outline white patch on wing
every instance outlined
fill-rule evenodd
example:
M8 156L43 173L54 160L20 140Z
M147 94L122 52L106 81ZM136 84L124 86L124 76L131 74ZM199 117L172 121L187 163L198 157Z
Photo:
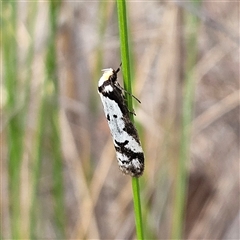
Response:
M130 161L129 160L127 156L121 153L117 152L116 153L118 161L119 168L126 174L130 174L131 176L135 176L136 173L140 173L142 168L143 168L143 163L140 163L138 159L134 159ZM133 173L131 169L134 169L135 171L135 173Z
M106 92L112 92L113 90L112 86L109 85L105 87L103 91Z
M100 96L102 100L106 117L106 119L108 114L110 118L110 121L108 121L109 126L113 139L117 141L118 142L123 143L127 140L129 142L124 146L134 152L138 153L139 152L143 152L142 148L136 140L124 130L125 124L124 120L122 119L123 115L118 105L115 101L105 97L101 94ZM118 116L117 117L116 119L113 115L114 115ZM116 146L116 144L114 141L114 145Z
M132 163L127 156L121 153L117 152L116 151L117 161L118 159L118 164L121 170L127 174L131 173L129 171L129 166L133 165L132 164Z
M132 161L132 165L135 167L133 168L140 169L142 164L140 163L138 159L133 159Z
M119 159L118 163L119 161L119 165L123 165L122 161L123 163L124 161L128 163L130 163L130 162L127 156L123 154L116 151L117 160L118 159Z

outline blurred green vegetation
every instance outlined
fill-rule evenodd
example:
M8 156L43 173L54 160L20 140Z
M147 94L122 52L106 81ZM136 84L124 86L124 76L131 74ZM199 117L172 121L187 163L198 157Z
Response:
M37 233L37 228L40 223L41 226L41 212L42 204L39 200L38 196L40 188L40 180L44 170L42 160L45 158L51 162L52 168L52 178L51 182L52 186L52 199L54 207L52 219L58 238L65 238L64 194L63 177L63 160L61 151L59 131L58 104L58 92L56 54L56 43L57 24L59 9L61 2L49 2L50 30L50 34L46 46L47 52L45 56L45 68L44 79L41 79L42 88L38 88L40 95L38 112L36 112L38 123L36 133L32 141L33 150L26 149L26 137L29 133L28 125L32 123L27 121L29 121L29 110L31 102L30 97L30 91L32 83L30 79L31 69L34 60L33 58L34 44L32 41L29 45L27 56L24 63L19 64L20 59L19 52L18 30L17 28L18 4L15 2L3 2L3 29L2 42L4 77L4 83L6 88L7 98L7 102L4 110L7 114L7 127L6 131L8 151L7 156L8 162L9 202L9 214L11 226L11 238L16 239L25 238L21 226L23 220L21 216L21 188L22 174L24 163L27 154L31 154L31 161L30 163L32 171L28 180L32 183L28 191L32 193L30 198L31 208L29 216L30 220L30 233L29 238L38 238ZM30 42L34 39L32 25L32 21L36 21L36 16L32 14L32 18L29 22L30 36ZM29 6L33 12L37 12L37 5L34 3ZM21 74L24 70L28 74Z

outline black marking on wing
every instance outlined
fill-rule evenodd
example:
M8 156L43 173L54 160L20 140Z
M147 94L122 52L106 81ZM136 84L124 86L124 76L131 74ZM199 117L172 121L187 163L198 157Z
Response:
M117 81L117 74L120 69L119 67L117 70L113 70L113 74L110 76L108 80L104 81L102 85L98 87L98 91L104 96L109 98L109 99L113 100L117 103L123 114L129 117L129 113L136 115L134 111L135 110L131 111L127 108L126 101L126 100L123 94L123 91L121 90L124 90ZM104 91L104 90L107 86L111 86L113 90L114 91ZM140 102L139 99L138 101Z
M123 119L123 120L125 123L125 128L124 126L123 131L127 132L128 134L129 135L133 137L136 141L137 142L140 144L139 138L137 132L136 128L134 126L129 118L124 116Z
M126 140L123 142L119 142L116 140L114 140L115 144L122 148L130 142L127 140Z
M116 144L115 147L116 151L125 155L129 158L128 159L132 160L133 159L138 158L139 155L141 160L142 159L143 160L142 163L144 161L144 157L142 152L137 152L139 153L134 152L130 149L125 147L129 142L130 141L126 140L123 142L119 142L116 140L114 140L115 144ZM141 154L142 153L143 158L140 156Z
M132 164L128 163L124 163L124 162L123 160L123 164L119 166L121 170L123 173L131 175L133 177L140 177L143 173L144 169L144 165L142 163L139 167L135 168L137 167Z
M104 82L103 87L104 88L110 84L113 89L113 91L111 92L104 92L103 89L101 93L104 94L102 95L116 102L120 109L123 115L123 117L122 118L125 123L125 128L124 126L123 131L127 132L130 135L140 144L136 128L134 126L131 121L129 117L129 111L126 105L125 100L123 97L121 89L117 88L115 85L114 86L110 80ZM112 116L115 118L118 116L114 115Z
M129 111L126 105L120 90L118 89L114 86L112 86L114 90L114 91L106 93L107 92L103 92L103 95L116 102L118 105L123 115L122 118L125 124L124 128L122 130L126 132L127 134L131 136L140 144L140 143L136 128L134 126L129 117ZM115 118L118 116L114 115L112 116ZM111 119L112 121L112 118Z
M110 117L108 113L107 116L107 120L110 121Z
M121 162L120 167L120 168L124 173L129 174L132 176L137 177L141 176L144 170L144 156L143 152L134 152L131 150L125 147L125 142L123 143L118 143L119 146L115 146L116 151L126 156L128 160L123 160L119 158L117 159ZM132 161L135 159L136 159L139 161L140 165L137 169L133 163L132 165Z
M102 93L103 89L104 89L103 85L102 85L98 87L98 92L101 93Z
M124 116L129 117L129 112L124 99L122 93L119 89L114 86L111 87L113 87L113 91L111 92L102 92L103 96L107 97L111 100L115 101L118 105L121 111Z
M117 118L117 115L114 114L113 117L116 118Z
M127 148L124 146L118 145L120 146L115 146L116 151L117 151L122 154L126 155L129 160L128 162L130 162L134 159L138 159L140 163L142 163L143 165L144 161L144 156L143 152L133 152L131 149Z

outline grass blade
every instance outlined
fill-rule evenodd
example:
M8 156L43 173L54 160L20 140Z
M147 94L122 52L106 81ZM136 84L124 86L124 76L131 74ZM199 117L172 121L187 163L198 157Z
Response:
M20 187L19 183L20 179L20 172L22 160L23 148L23 138L24 134L23 127L24 122L23 109L19 109L20 102L19 93L19 88L17 62L17 2L3 2L2 7L3 7L2 14L2 25L3 29L2 40L3 65L4 69L4 82L8 98L7 99L6 110L9 116L11 116L8 120L7 134L8 154L8 170L9 192L9 204L11 207L10 212L11 230L12 238L17 239L21 237L20 222L20 203L19 199L20 193Z
M191 134L191 126L193 111L194 94L195 86L195 79L193 79L193 69L196 63L197 57L197 31L193 31L189 36L186 44L187 51L186 66L184 84L183 100L182 111L182 121L181 132L179 164L178 164L176 180L176 187L173 218L172 231L172 239L181 239L183 234L184 220L185 216L184 215L186 204L187 185L188 177L188 170L190 148ZM198 20L196 16L190 15L187 14L186 26L192 29L198 29ZM195 2L196 6L199 5L199 2Z
M126 2L123 0L118 0L117 2L118 14L118 18L119 28L121 52L122 65L122 69L124 81L124 88L130 93L132 93L131 84L130 60L129 52L128 35L127 17L126 8ZM139 184L139 179L134 177L132 179L133 198L136 228L137 239L144 239L143 230L142 218L141 207L140 191ZM133 107L132 102L132 98L129 94L126 96L127 102L128 109L129 108L132 112ZM132 121L133 123L134 121L133 116L131 113L130 117Z

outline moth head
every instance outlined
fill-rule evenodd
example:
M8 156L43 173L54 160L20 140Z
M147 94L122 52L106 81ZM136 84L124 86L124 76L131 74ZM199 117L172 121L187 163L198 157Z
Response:
M99 81L98 85L99 87L103 85L104 83L105 82L109 80L114 83L115 80L116 82L116 71L111 68L109 68L101 70L103 71L103 74Z
M113 75L115 71L111 68L105 68L107 69L102 69L103 74L102 77L104 80L105 81L109 80L109 78Z

